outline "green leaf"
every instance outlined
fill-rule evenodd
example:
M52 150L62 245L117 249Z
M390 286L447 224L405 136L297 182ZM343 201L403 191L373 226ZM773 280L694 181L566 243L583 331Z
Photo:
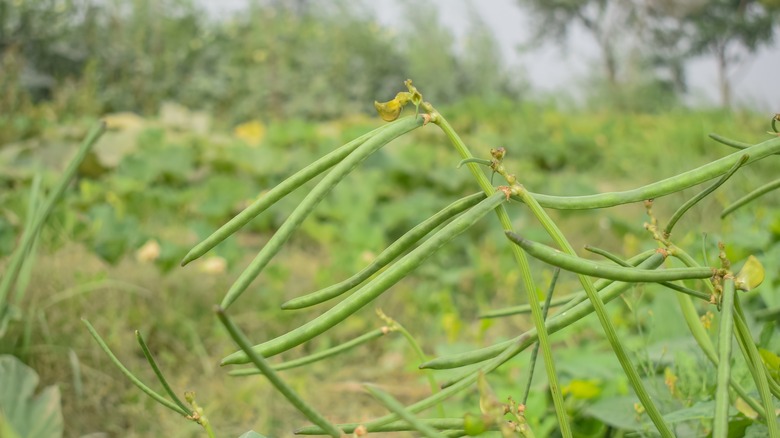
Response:
M759 353L762 359L768 370L771 377L776 381L780 381L780 356L779 356L768 350L759 347Z
M639 401L635 396L622 396L602 399L591 405L584 410L584 413L601 421L608 425L621 429L630 430L640 430L644 429L646 425L638 419L648 417L642 413L641 418L633 406Z
M53 386L46 387L35 396L34 392L39 380L37 373L13 356L4 354L0 359L0 413L0 431L4 437L8 435L33 438L38 437L44 438L59 437L63 436L63 419L61 411L59 387ZM7 434L8 429L13 432Z
M714 399L709 401L697 403L690 407L681 409L664 415L665 420L670 423L676 423L688 421L707 419L713 418L715 407ZM733 415L737 413L736 409L730 406L728 414Z

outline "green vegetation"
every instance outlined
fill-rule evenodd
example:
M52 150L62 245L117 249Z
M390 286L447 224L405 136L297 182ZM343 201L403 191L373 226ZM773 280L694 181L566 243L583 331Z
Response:
M281 436L398 431L400 436L770 436L779 434L773 412L780 407L780 340L776 315L780 312L780 214L776 165L780 144L769 117L755 112L679 107L665 97L635 101L631 85L603 92L604 104L582 108L524 93L503 67L485 25L476 19L469 30L471 49L454 51L452 37L426 6L409 15L402 34L391 34L358 9L344 5L302 7L260 1L238 16L216 21L188 2L138 0L128 4L38 0L0 3L0 91L0 273L0 382L18 382L20 391L0 383L0 434L26 436L34 425L50 428L40 436L80 436L98 431L117 436ZM415 87L396 93L408 73L424 96Z

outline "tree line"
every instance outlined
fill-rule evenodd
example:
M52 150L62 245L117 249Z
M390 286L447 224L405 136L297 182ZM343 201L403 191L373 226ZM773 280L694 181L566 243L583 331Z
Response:
M440 22L435 6L421 2L402 1L402 20L392 27L381 26L364 4L344 1L328 2L258 0L232 15L214 18L194 0L0 0L0 111L5 114L0 126L15 122L7 114L28 113L43 101L58 114L98 115L115 111L156 112L162 102L170 100L213 113L230 124L257 117L327 119L341 116L347 108L370 112L373 99L390 98L404 78L411 77L425 87L426 97L440 104L451 104L473 95L483 100L527 97L530 91L522 70L505 65L493 32L477 13L482 6L474 2L463 44L457 45L452 31ZM772 43L780 6L779 0L660 1L656 0L517 0L517 5L532 14L534 42L564 42L576 26L588 33L600 49L602 69L594 78L606 85L601 92L616 96L616 105L630 105L638 88L658 102L665 95L673 102L688 89L684 66L693 57L710 54L718 61L722 104L730 105L729 69L759 48ZM631 77L631 71L642 71L640 77Z

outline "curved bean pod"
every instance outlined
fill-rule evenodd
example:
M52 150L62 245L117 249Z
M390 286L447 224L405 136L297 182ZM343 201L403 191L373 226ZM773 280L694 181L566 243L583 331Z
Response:
M373 130L343 145L300 170L273 188L251 204L205 239L191 249L181 262L181 267L200 257L234 233L268 208L296 189L342 160L370 138L377 134L391 125L382 125L381 127Z
M371 264L349 278L333 285L312 293L292 299L282 304L281 309L300 309L318 304L338 296L350 290L364 281L390 263L412 245L443 223L458 214L475 205L485 198L485 194L481 192L466 197L454 202L410 230L380 253Z
M711 133L707 135L712 139L727 146L732 147L738 149L746 149L754 145L753 144L739 141L725 137L715 133Z
M537 341L537 334L534 328L517 337L488 347L469 352L440 357L422 364L419 368L442 369L452 369L481 362L495 357L511 346L517 343L520 352ZM556 314L545 322L548 333L552 334L566 327L592 313L594 309L590 301L583 301L569 310ZM599 295L605 304L618 297L632 285L632 283L614 282L600 291ZM656 253L637 266L637 269L655 269L663 263L664 258L660 253Z
M588 209L603 208L661 197L704 182L717 177L727 172L745 153L749 151L750 157L746 165L774 154L780 153L780 136L760 143L694 169L663 180L634 189L620 192L611 192L592 195L565 197L531 193L541 206L556 209ZM513 199L522 202L521 198L513 195Z
M525 304L506 308L493 310L480 314L477 318L488 318L508 316L515 314L530 313L530 304ZM585 300L587 296L583 290L570 295L552 300L551 305L556 306L565 304L559 312L565 311ZM625 262L620 259L620 263L627 263L631 266L636 266L644 261L652 255L656 253L654 250L648 250L636 255ZM600 291L607 286L612 283L612 280L603 279L599 279L594 282L595 288ZM586 246L587 250L595 252L601 255L605 255L606 251ZM618 260L616 255L608 254Z
M509 344L504 350L497 353L484 364L471 372L467 373L458 380L437 393L406 407L407 411L414 413L424 410L458 393L476 382L480 374L488 374L521 352L536 341L536 332L534 328L508 343ZM612 289L608 295L605 287L605 294L600 296L605 303L617 297L631 285L628 283L614 283L608 287ZM363 423L370 430L374 427L379 427L398 420L398 415L391 414ZM660 266L665 258L660 254L656 253L641 264L641 268L652 269ZM583 316L572 318L564 327L579 319ZM548 330L549 334L563 327L559 327L555 330ZM585 314L593 311L592 304L589 311ZM585 302L584 305L590 305L590 302Z
M324 197L349 173L369 156L394 139L423 125L422 118L406 117L390 124L362 144L332 169L311 191L289 216L282 225L233 284L219 306L226 309L244 292L267 264L278 252L291 235Z
M780 179L778 179L762 186L752 191L725 208L719 217L723 218L743 206L755 199L767 193L780 188Z
M398 416L412 426L414 430L420 432L424 437L431 438L439 438L444 437L435 428L415 417L412 413L407 411L401 403L389 394L374 385L367 384L363 386L369 393L389 410Z
M498 191L451 222L360 289L315 319L273 340L254 346L253 350L264 357L268 357L290 349L319 335L342 321L372 301L418 266L441 247L472 226L486 214L506 201L505 193ZM222 360L221 365L248 363L248 358L242 350L228 356Z
M497 309L485 312L478 315L477 318L484 319L509 316L517 314L521 314L530 313L531 309L530 303L506 308ZM580 299L583 295L576 293L575 294L571 294L561 297L552 299L550 302L550 307L557 307L569 303L570 301Z
M675 211L664 230L664 236L669 236L673 228L679 219L691 208L705 197L715 190L729 179L742 165L746 163L749 158L748 153L742 156L741 160L735 163L730 170L720 177L715 183L686 202Z
M580 274L626 282L658 282L688 279L701 279L713 277L714 272L712 268L674 268L662 270L649 270L609 265L569 255L548 246L525 239L514 233L508 231L506 234L509 239L534 257L552 265Z
M270 383L295 407L313 423L319 426L329 435L335 438L342 437L342 431L332 424L322 415L302 399L293 388L282 379L261 355L256 354L251 348L248 340L244 334L225 313L223 308L217 308L216 311L218 318L228 332L233 341L247 354L248 360L252 362L257 368L261 370Z
M332 348L296 359L280 363L272 366L273 370L280 371L295 368L319 361L346 351L382 336L390 331L386 328L381 328L372 331ZM244 368L246 369L231 370L228 374L232 376L241 376L262 374L262 371L256 368Z

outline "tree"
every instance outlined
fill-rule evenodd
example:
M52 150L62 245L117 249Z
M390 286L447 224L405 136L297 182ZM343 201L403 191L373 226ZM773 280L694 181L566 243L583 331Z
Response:
M658 56L681 75L681 67L683 60L691 56L711 55L715 58L718 71L719 89L722 106L731 107L732 99L729 77L729 69L762 46L771 44L780 12L780 2L769 0L718 0L708 1L690 0L685 2L665 1L647 1L647 8L652 42L657 49Z
M476 96L485 101L491 101L503 96L508 97L517 97L523 85L522 78L522 72L514 72L510 74L504 62L499 44L493 31L481 16L477 8L469 2L469 26L462 44L462 50L458 59L459 83L459 89L463 95Z
M402 3L403 39L404 54L407 64L405 70L408 77L414 78L414 82L426 90L426 98L432 101L448 103L454 101L456 97L452 90L457 90L457 60L453 52L453 47L455 39L451 31L440 22L436 7L430 3L406 1Z
M574 24L579 25L585 30L592 35L601 52L604 72L610 85L616 87L618 82L619 64L621 44L626 41L626 25L634 16L634 4L630 1L588 0L518 0L520 6L526 8L532 15L534 42L542 42L546 40L552 40L564 44Z

